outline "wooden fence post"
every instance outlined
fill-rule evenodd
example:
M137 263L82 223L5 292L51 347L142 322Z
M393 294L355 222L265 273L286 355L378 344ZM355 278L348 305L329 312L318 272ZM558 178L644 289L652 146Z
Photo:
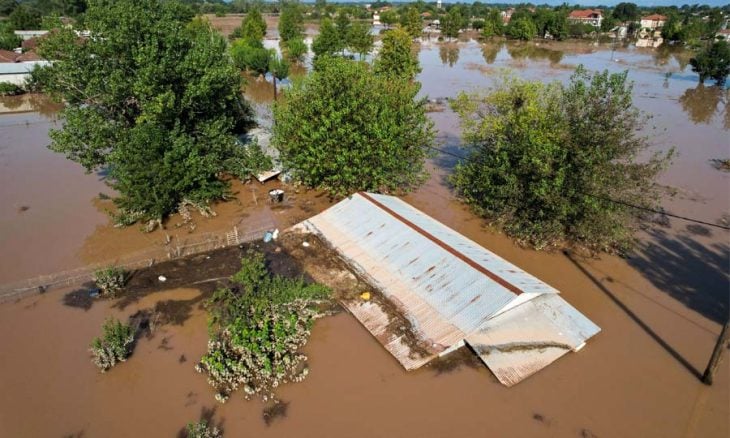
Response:
M712 385L714 374L719 365L723 351L726 347L730 333L728 327L730 320L728 320L724 325L718 339L707 367L702 377L702 382L707 385Z

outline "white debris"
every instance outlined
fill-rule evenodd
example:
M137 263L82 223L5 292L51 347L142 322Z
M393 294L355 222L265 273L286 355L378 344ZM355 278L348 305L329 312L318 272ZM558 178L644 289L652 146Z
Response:
M165 276L161 275L157 277L160 282L164 282L168 279Z

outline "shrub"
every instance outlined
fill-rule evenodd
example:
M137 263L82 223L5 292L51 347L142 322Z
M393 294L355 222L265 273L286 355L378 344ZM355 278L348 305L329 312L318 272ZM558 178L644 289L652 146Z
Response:
M131 326L113 318L108 318L103 325L103 334L101 338L94 338L91 344L92 361L103 373L118 363L126 361L132 351L134 342L134 332Z
M299 61L303 60L308 51L308 47L304 41L300 38L296 38L287 42L285 46L285 52L287 56L290 60L295 60Z
M242 261L240 271L231 278L236 287L217 290L206 304L210 315L209 323L211 332L207 353L196 367L196 371L207 373L209 383L217 389L216 400L223 402L242 385L247 399L254 395L260 395L264 401L274 397L274 389L286 382L299 382L307 376L306 356L298 351L307 343L313 321L323 314L318 305L329 297L329 289L323 286L271 275L267 271L263 254L250 251Z
M272 55L271 51L267 49L259 42L248 40L237 40L231 45L230 52L235 65L240 69L249 71L259 75L264 75L268 70L269 61Z
M11 96L21 94L23 93L23 89L17 85L7 82L0 82L0 96Z
M102 295L114 296L124 287L126 280L126 272L122 268L111 266L106 268L95 271L93 279L97 286L100 290Z
M203 420L195 423L188 423L186 430L187 438L221 438L224 436L221 432L217 427L213 427L209 426L207 422Z

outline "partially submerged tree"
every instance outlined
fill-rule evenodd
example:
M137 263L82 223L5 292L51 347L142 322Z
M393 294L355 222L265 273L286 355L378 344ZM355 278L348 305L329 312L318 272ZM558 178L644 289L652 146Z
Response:
M403 28L412 38L416 38L420 37L423 31L423 25L422 20L417 7L413 6L409 6L402 14L400 19L400 23Z
M248 71L256 76L264 75L268 72L270 60L272 56L272 51L263 47L260 42L242 39L233 42L230 47L230 53L234 63L239 69Z
M468 159L456 168L452 181L459 195L477 212L523 243L540 249L572 244L594 251L612 251L627 248L633 241L633 235L642 218L641 211L628 206L656 207L661 193L654 179L668 164L673 152L649 154L647 138L637 134L644 120L632 103L632 87L625 74L597 73L591 76L580 66L568 84L532 82L509 78L485 97L461 94L452 105L461 117L464 141L474 146ZM637 162L640 155L647 158Z
M333 56L343 50L345 46L345 42L341 38L336 26L330 19L326 18L322 20L320 27L320 32L314 40L312 44L312 50L314 53L316 58L324 56Z
M226 168L225 163L242 153L235 143L234 133L243 132L250 121L250 109L240 94L241 78L226 52L226 41L203 20L191 21L190 10L174 1L152 0L90 0L83 27L91 32L92 37L80 39L72 29L59 28L41 43L42 56L55 61L42 76L46 90L65 102L62 128L51 132L51 149L81 164L89 171L108 169L108 183L121 194L115 201L120 210L119 223L128 224L140 219L159 221L185 201L204 208L210 201L224 197L230 185L221 178L222 173L236 170Z
M699 80L700 84L704 84L705 80L709 78L715 81L717 85L724 85L730 72L730 43L721 40L713 42L701 50L694 58L690 59L690 63L693 71L699 75Z
M267 28L266 23L258 9L259 8L253 8L242 21L241 30L241 38L254 41L261 41L265 36Z
M374 70L377 74L386 75L390 75L401 78L413 79L421 70L416 52L414 54L412 38L403 29L397 28L384 35L382 42L382 47L378 56L374 63Z
M109 266L109 267L98 270L94 272L93 280L94 282L100 290L102 295L111 296L115 296L118 292L122 290L125 285L127 278L127 272L122 268L114 266Z
M278 30L281 40L285 43L293 39L302 38L302 27L303 19L300 6L296 1L288 1L283 4L279 20Z
M304 58L308 52L308 48L305 42L300 38L294 38L296 39L289 40L283 48L282 52L283 51L289 60L293 61L297 61L301 62Z
M348 48L351 52L359 54L361 60L372 50L374 43L374 37L370 31L370 26L363 23L354 23L350 28L347 40L347 44Z
M274 106L273 142L281 152L283 162L296 178L307 186L323 188L337 195L344 195L360 190L387 192L406 190L421 182L425 176L424 159L434 137L432 124L426 115L424 101L415 97L419 87L408 78L382 74L373 75L368 64L335 57L324 57L319 60L317 69L303 80L285 91L285 97Z
M272 76L273 81L274 93L274 100L277 101L277 80L282 81L280 80L286 79L289 75L290 64L287 60L277 56L272 56L270 60L268 69Z

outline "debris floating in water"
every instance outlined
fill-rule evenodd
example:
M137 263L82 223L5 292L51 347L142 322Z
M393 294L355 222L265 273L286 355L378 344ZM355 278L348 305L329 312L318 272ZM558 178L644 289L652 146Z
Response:
M163 275L160 275L159 277L158 275L158 279L160 282L164 282L168 279Z

